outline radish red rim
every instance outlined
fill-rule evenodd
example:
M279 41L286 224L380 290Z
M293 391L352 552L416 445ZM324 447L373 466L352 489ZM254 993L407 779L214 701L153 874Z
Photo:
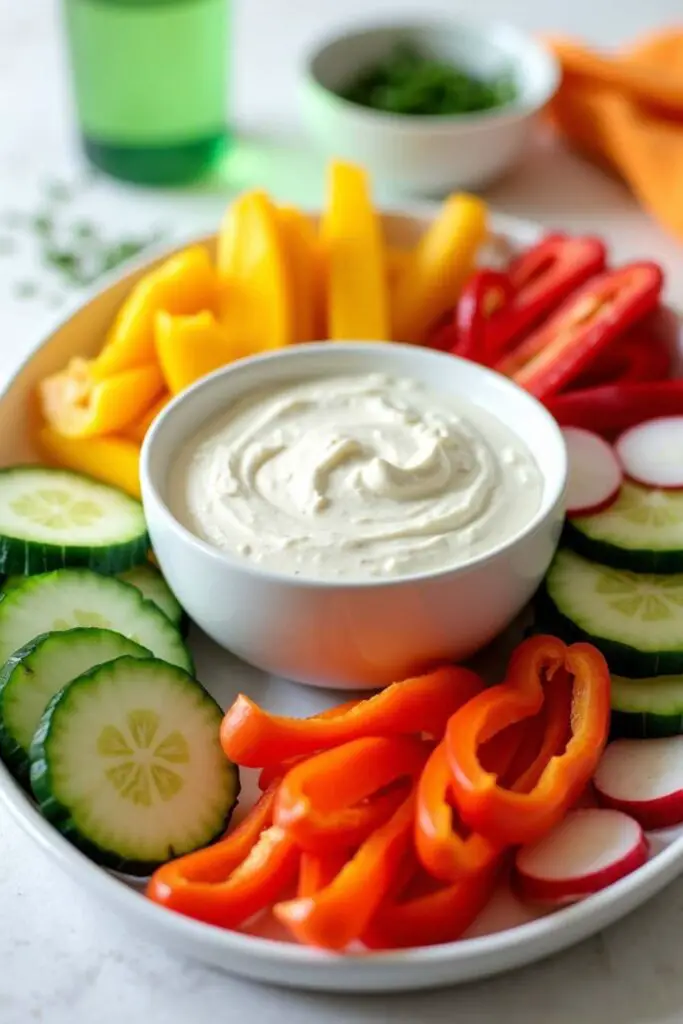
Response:
M648 844L641 826L635 819L619 810L598 808L571 811L553 830L536 843L519 850L515 860L515 875L518 888L525 898L542 902L556 903L573 902L607 887L644 864L648 855Z
M618 739L608 745L597 768L594 779L595 790L601 803L629 814L648 830L675 826L683 823L683 735L652 739Z
M612 448L602 437L586 429L577 427L566 427L562 431L567 449L569 466L567 492L567 515L574 516L594 514L609 507L617 499L623 480L622 469Z

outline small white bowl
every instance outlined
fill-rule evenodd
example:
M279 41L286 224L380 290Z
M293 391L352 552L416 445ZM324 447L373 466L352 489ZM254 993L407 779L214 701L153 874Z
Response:
M153 547L163 573L190 617L216 642L262 670L306 684L347 689L376 687L406 677L436 661L465 659L495 637L522 610L545 574L559 539L563 518L567 466L564 442L555 421L538 402L507 379L473 363L419 347L398 344L322 343L294 347L235 363L201 381L175 399L158 418L145 439L141 457L142 497ZM541 507L521 533L492 552L460 567L381 582L342 583L302 579L258 567L210 546L179 523L168 506L168 484L179 449L208 420L250 390L269 384L324 374L370 373L379 371L413 378L441 393L462 396L492 412L528 445L545 479Z
M532 38L507 25L448 20L398 23L353 28L322 43L305 60L300 88L303 113L311 133L326 154L365 165L379 184L408 194L439 195L457 189L478 189L492 182L513 165L523 151L536 114L551 99L559 84L559 69L553 55ZM486 79L505 72L512 75L518 94L512 103L480 113L446 116L425 116L382 113L350 102L337 95L359 72L386 56L397 43L408 40L420 49Z

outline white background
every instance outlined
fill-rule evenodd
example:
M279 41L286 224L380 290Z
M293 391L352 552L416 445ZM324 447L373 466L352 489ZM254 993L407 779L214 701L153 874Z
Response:
M646 907L604 934L550 961L503 978L455 990L412 996L360 998L295 994L247 984L170 955L142 940L61 874L0 810L0 1024L120 1024L176 1024L249 1020L263 1024L324 1024L328 1021L386 1022L526 1022L656 1024L683 1020L683 880ZM293 200L314 203L321 192L320 162L300 149L296 110L296 64L303 50L321 33L348 19L402 11L468 12L465 2L410 3L405 0L237 0L233 95L236 119L245 138L229 176L233 187L260 183ZM37 210L47 180L78 177L81 168L74 142L56 0L0 0L0 210ZM523 165L488 196L500 210L554 226L603 232L619 260L637 256L659 259L668 268L670 297L675 303L683 286L682 249L639 211L623 187L545 139L540 139ZM609 46L681 17L680 0L516 0L478 0L476 14L512 21L524 29L573 32ZM177 194L154 194L105 182L85 190L75 206L116 235L123 228L143 232L158 223L180 235L215 224L229 191L228 185ZM59 314L59 303L75 299L42 270L30 243L0 261L0 385ZM42 298L18 300L17 283L28 279L45 281Z

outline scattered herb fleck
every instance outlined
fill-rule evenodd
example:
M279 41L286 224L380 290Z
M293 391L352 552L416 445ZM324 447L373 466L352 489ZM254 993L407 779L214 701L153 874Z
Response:
M96 223L82 217L69 221L69 204L87 189L96 176L88 175L81 184L52 181L45 186L42 201L37 211L28 215L18 210L8 210L0 215L0 220L6 233L0 235L0 255L14 252L26 237L35 246L38 260L53 276L53 280L58 286L81 287L94 283L103 275L162 240L164 234L157 229L151 230L146 236L107 238ZM15 294L22 298L39 295L54 305L56 297L54 293L42 293L35 283L21 280L15 283Z
M38 287L35 282L27 281L21 281L16 283L15 288L15 293L16 297L22 299L34 297L38 292Z

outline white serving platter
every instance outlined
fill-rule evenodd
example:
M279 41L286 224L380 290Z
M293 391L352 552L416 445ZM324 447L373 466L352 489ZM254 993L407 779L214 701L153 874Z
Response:
M183 954L241 976L290 987L354 993L414 990L466 982L528 964L564 949L610 925L646 901L683 871L683 828L651 835L650 861L633 874L580 903L546 915L520 903L504 882L464 938L454 943L397 952L330 955L290 943L267 916L251 925L248 932L231 932L184 918L147 901L134 882L105 871L76 850L40 815L30 799L0 763L0 802L61 869L128 921L130 927ZM105 285L37 346L0 397L0 466L41 461L33 442L38 421L34 387L41 378L63 366L71 356L95 354L115 311L134 282L151 265L147 260ZM350 696L300 686L262 673L239 661L195 630L189 635L199 678L225 708L240 691L277 712L303 717ZM421 207L400 215L386 215L385 228L391 242L403 245L413 240L433 214L433 207ZM501 249L531 244L541 234L539 226L495 216L493 247ZM522 636L518 623L477 659L477 665L490 679L499 679L509 651ZM250 806L256 791L254 777L244 771L240 809Z

